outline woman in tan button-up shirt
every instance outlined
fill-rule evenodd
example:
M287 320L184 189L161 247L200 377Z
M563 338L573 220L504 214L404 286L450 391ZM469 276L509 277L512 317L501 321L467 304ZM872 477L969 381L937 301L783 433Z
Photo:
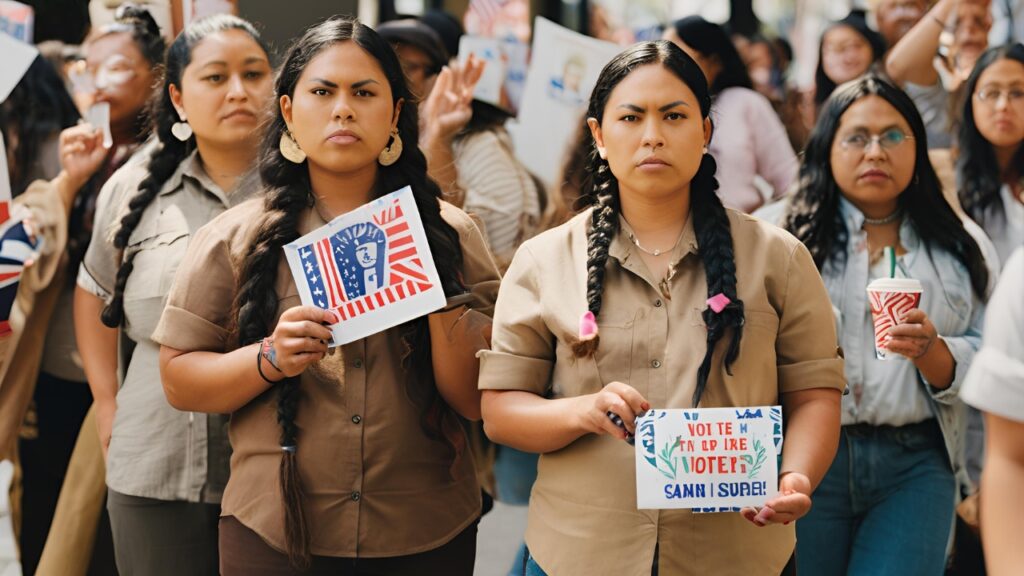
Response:
M440 188L427 178L425 160L418 147L416 111L394 52L374 31L347 18L332 18L309 29L288 53L275 87L280 108L265 136L260 165L266 200L253 200L226 212L202 229L189 247L154 339L160 342L163 383L170 402L180 409L232 413L229 432L232 448L231 474L222 503L220 554L222 575L284 574L309 566L311 574L367 573L382 574L471 574L481 496L457 414L479 420L478 350L484 347L499 276L480 231L465 213L439 200ZM302 305L281 247L342 214L408 184L412 189L445 294L450 308L330 350L331 331L321 324L337 322L332 311Z
M590 170L595 174L594 207L566 224L524 243L503 280L494 321L492 351L482 353L480 382L485 429L494 441L542 454L530 505L527 539L530 555L526 573L649 575L656 561L661 574L779 574L791 556L795 543L793 522L809 511L811 493L834 456L839 428L839 399L844 383L829 299L808 252L792 235L721 205L716 194L715 161L705 150L712 133L708 88L699 67L675 45L662 41L639 44L618 55L602 72L591 99L588 121L597 147ZM778 495L759 510L747 509L741 514L694 514L687 510L637 510L633 447L622 441L633 428L634 417L646 409L769 405L778 403L784 407L786 426ZM597 337L589 338L579 327L590 313L597 319ZM730 302L716 313L706 301L720 295ZM626 431L615 426L606 414L610 411L622 417Z

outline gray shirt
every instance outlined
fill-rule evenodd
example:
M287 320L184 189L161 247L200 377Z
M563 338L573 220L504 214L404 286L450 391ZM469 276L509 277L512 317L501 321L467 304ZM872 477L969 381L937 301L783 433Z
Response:
M951 124L949 115L950 109L950 94L938 79L934 85L929 86L916 84L909 82L905 83L904 90L913 101L920 113L926 129L929 149L943 149L950 148L952 144Z
M124 354L116 410L107 463L106 485L117 492L138 497L191 502L219 502L228 475L230 452L226 431L227 416L177 411L167 403L160 377L158 359L160 345L150 339L162 313L175 273L191 237L200 227L231 206L252 195L259 185L254 172L242 179L235 192L226 195L206 174L195 151L181 164L143 214L141 220L129 238L127 252L134 253L133 270L124 289L124 321L120 335L124 351L129 340L135 344L130 356ZM93 237L77 277L79 286L107 301L111 296L120 262L112 239L132 197L147 174L147 163L131 163L112 175L99 195Z

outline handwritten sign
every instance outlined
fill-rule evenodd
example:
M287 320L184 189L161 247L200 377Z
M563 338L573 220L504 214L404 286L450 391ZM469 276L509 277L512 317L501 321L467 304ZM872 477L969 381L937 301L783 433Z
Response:
M747 408L717 408L682 410L654 410L637 419L636 464L637 496L638 509L681 508L704 512L734 511L745 506L760 506L777 494L778 458L782 443L782 411L777 405Z
M303 304L334 311L341 321L331 327L333 335L332 347L355 341L440 309L446 302L411 188L406 187L337 217L327 224L284 247L289 265Z
M514 139L517 155L526 167L547 184L552 186L557 181L561 168L581 124L591 92L603 67L622 49L618 46L582 35L538 16L535 21L533 47L517 124L508 127Z

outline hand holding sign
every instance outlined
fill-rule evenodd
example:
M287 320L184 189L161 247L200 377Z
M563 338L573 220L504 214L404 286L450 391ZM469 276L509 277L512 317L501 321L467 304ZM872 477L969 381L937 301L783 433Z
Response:
M332 339L331 330L325 326L337 323L338 319L334 313L314 306L297 306L287 310L282 314L272 335L263 342L263 366L271 369L265 374L271 378L280 377L293 377L302 373L309 365L322 359L328 350L327 342Z
M806 475L796 472L783 473L779 481L779 495L765 503L764 507L760 508L748 507L742 509L741 514L744 518L756 525L762 527L772 523L786 525L804 516L811 509L811 484Z
M610 382L600 392L576 397L575 414L581 428L587 433L606 434L624 440L635 432L634 425L637 416L650 408L649 402L634 388L621 382ZM609 411L619 417L622 427L618 426L609 416Z

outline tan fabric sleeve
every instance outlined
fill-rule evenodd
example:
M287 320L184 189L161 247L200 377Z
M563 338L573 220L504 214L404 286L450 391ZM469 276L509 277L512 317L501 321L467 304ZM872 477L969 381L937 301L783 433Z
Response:
M137 170L133 165L128 164L117 171L104 185L98 194L92 236L79 270L70 272L77 276L77 285L105 301L109 299L113 292L119 265L119 251L113 246L113 239L128 200L128 195L137 190L137 181L130 175Z
M843 363L837 344L837 338L830 300L819 273L809 252L803 244L797 243L791 255L787 274L786 287L776 343L779 393L783 393L815 388L834 388L842 391L846 386Z
M201 228L192 239L178 269L161 318L152 338L156 343L183 351L204 351L223 352L227 349L230 336L231 315L236 289L236 279L229 242L224 236L222 219L218 218Z
M481 362L479 388L483 390L523 390L542 395L548 390L553 366L555 339L543 319L540 288L537 276L539 268L528 246L524 245L517 251L502 282L494 317L491 351L480 351Z
M497 265L481 231L472 218L461 210L447 203L442 203L442 215L459 233L463 262L463 283L473 297L470 304L471 308L489 316L493 315L495 303L501 278Z
M14 199L13 206L26 209L32 221L35 235L42 241L39 254L32 265L25 268L20 281L19 290L41 291L49 285L59 268L67 244L68 220L67 211L56 187L51 182L39 180L32 183L23 194Z

